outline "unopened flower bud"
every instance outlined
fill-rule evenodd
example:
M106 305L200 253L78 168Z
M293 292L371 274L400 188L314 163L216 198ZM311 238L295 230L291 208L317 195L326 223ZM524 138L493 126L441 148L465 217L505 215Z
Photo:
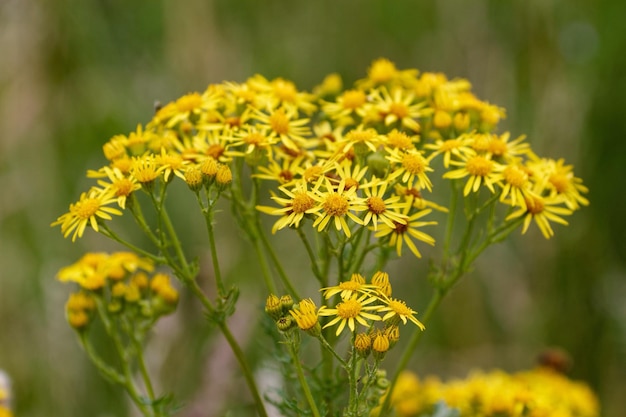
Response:
M381 360L383 359L386 353L390 347L390 343L388 337L384 334L382 332L378 331L375 336L372 344L373 354L376 359Z
M195 192L197 192L201 190L203 186L203 177L202 173L200 169L196 167L193 167L186 170L184 175L185 181L190 189Z
M286 313L290 310L291 310L294 305L294 302L291 296L287 294L280 297L280 302L282 309L283 312Z
M220 165L217 172L216 177L216 183L221 190L222 190L228 187L232 181L232 173L229 167L225 165Z
M277 320L283 315L282 310L281 299L274 294L270 294L267 298L265 308L265 312L269 315L275 320Z
M450 114L446 111L438 110L434 113L433 120L433 126L438 129L447 129L452 123L452 118Z
M354 346L357 352L361 357L365 359L369 355L371 351L372 341L371 337L365 333L358 333L355 339Z
M279 318L276 322L277 327L280 331L285 332L289 331L291 329L295 326L295 321L289 316L284 316Z

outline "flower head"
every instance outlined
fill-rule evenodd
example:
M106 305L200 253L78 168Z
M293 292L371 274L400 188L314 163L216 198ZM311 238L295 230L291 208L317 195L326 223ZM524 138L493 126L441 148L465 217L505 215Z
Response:
M117 200L112 192L95 188L92 188L89 192L85 192L81 194L79 201L70 205L68 213L64 214L51 224L52 226L61 225L61 230L65 238L72 234L72 241L75 241L77 237L81 238L88 224L97 232L99 231L98 223L103 220L112 220L111 215L123 215L120 210L106 206L108 205L117 201Z
M323 327L325 328L339 323L336 333L337 337L342 332L346 325L354 333L356 326L356 322L364 326L369 326L367 320L380 321L381 317L376 314L371 313L380 310L380 305L369 305L379 298L367 294L363 294L358 297L356 295L341 302L334 308L328 308L322 307L318 314L322 316L336 316Z

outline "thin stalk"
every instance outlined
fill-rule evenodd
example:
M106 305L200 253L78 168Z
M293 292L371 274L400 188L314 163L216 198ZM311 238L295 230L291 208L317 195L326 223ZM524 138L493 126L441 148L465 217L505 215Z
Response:
M269 292L273 294L277 293L276 287L271 276L271 272L264 253L262 248L259 243L259 240L257 236L251 236L253 245L258 259L261 266L262 274L264 278L265 284ZM297 297L295 290L290 286L288 291ZM255 232L249 231L249 234L251 235ZM289 285L291 284L287 281Z
M208 207L204 208L198 192L196 195L200 206L201 206L205 221L208 236L213 269L217 287L219 296L223 297L227 293L222 279L218 256L214 230L213 219L214 213L213 206L209 201Z
M267 417L267 413L262 399L259 392L250 367L247 362L243 351L234 337L225 321L218 321L217 324L220 330L226 339L230 347L238 362L249 389L253 397L258 414L262 417ZM214 311L214 307L202 291L195 280L191 280L187 283L194 294L208 311Z
M355 351L354 344L356 336L356 332L353 332L352 336L351 347L351 353L350 364L348 368L349 390L350 390L349 399L349 404L348 409L347 416L353 417L357 417L358 401L357 376L357 362L358 356Z
M347 371L348 365L348 363L338 354L337 353L326 340L321 333L318 337L318 338L324 348L334 356Z
M280 260L277 255L273 247L270 243L265 233L262 228L257 219L255 226L259 237L266 251L269 255L275 267L281 281L287 290L291 295L297 299L301 298L298 294L294 286L285 271Z
M155 255L145 250L140 248L133 244L125 240L120 237L114 232L105 224L100 225L102 231L105 236L140 254L151 259L158 264L162 264L166 262L166 259Z
M403 352L401 357L397 365L382 406L379 416L385 416L389 411L392 394L401 371L405 369L412 355L422 336L423 332L424 331L418 330L413 335ZM446 292L445 290L437 288L426 309L420 320L425 325L428 323L433 313L441 302Z
M292 358L292 363L295 367L298 378L308 404L311 410L314 417L321 417L315 401L312 395L310 388L306 379L303 371L302 366L298 357L295 346L290 343L289 350L290 354Z
M298 227L296 230L304 245L311 262L313 273L320 283L322 287L328 286L328 282L324 280L324 278L319 268L317 260L317 256L315 255L306 235L302 228Z

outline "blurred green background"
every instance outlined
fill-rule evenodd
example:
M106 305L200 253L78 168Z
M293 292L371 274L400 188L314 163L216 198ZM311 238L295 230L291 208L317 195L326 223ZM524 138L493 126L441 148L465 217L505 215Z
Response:
M516 135L526 133L536 153L553 158L565 157L590 189L591 205L572 216L569 227L556 226L556 237L546 242L536 229L489 250L436 314L410 367L420 373L462 377L473 368L520 370L533 366L536 355L547 347L559 346L573 358L572 377L588 381L601 398L604 416L624 416L626 405L626 193L617 189L626 172L626 2L620 0L432 1L399 0L301 1L210 0L164 1L2 0L0 4L0 180L4 191L0 201L0 367L13 377L16 412L18 416L131 416L124 394L98 376L86 359L64 319L63 305L70 289L53 279L58 268L75 261L85 251L118 249L92 232L74 245L49 226L86 187L85 170L102 166L101 145L114 134L127 133L150 119L155 101L165 102L223 80L243 81L254 73L291 79L302 89L310 89L330 72L340 72L347 85L362 76L373 59L386 56L402 68L416 68L470 79L478 97L507 108L508 117L500 126ZM158 368L164 390L173 391L186 404L182 416L218 415L220 402L237 382L233 361L222 342L203 326L198 306L182 303L180 311L158 327L152 354L155 363L164 358L167 365ZM246 261L245 244L225 215L221 223L221 250L229 276L254 276L256 270ZM260 312L257 282L244 283L239 314L231 319L241 340L259 341L246 316ZM422 311L429 295L425 279L401 284L415 294L410 304ZM392 277L424 270L423 264L402 261L391 266ZM191 244L201 243L192 226L188 231Z

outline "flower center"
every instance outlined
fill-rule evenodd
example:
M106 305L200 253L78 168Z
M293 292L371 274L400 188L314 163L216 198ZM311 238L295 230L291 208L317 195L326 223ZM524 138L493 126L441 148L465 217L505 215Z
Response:
M293 212L298 213L303 213L310 209L314 206L315 202L307 193L303 192L296 192L294 196L292 204L292 208Z
M289 119L285 113L283 109L279 109L270 116L269 120L270 126L274 132L280 135L289 133Z
M216 160L218 160L222 155L225 151L225 149L222 145L218 144L211 144L206 151L206 155L211 157Z
M385 212L386 211L386 207L384 202L382 198L377 196L372 196L367 199L367 203L369 211L375 214L381 214Z
M340 303L337 306L337 315L344 319L353 318L357 317L360 312L362 307L360 303L355 300L351 299Z
M489 146L489 150L493 155L500 156L506 154L507 150L507 146L505 142L499 139L494 139L490 141Z
M251 133L248 135L243 139L247 144L256 145L262 144L265 138L265 137L259 133L254 132L256 133Z
M313 166L306 169L303 174L303 178L308 182L311 182L318 178L323 172L323 168L319 166Z
M397 222L394 221L395 229L395 233L399 235L404 234L408 229L408 224L404 224Z
M408 154L403 157L402 163L403 167L411 174L420 174L425 172L426 165L425 160L421 155L417 154Z
M562 174L554 174L549 177L549 181L555 188L559 193L563 193L566 192L568 187L569 183L567 176Z
M352 178L346 178L345 181L345 189L348 190L354 187L357 188L359 187L359 183L356 179Z
M94 215L99 210L100 206L100 201L95 198L88 198L75 204L75 211L78 218L84 219L88 219Z
M413 148L413 144L411 139L405 133L394 130L388 134L388 144L395 148L404 149L409 149Z
M530 197L525 199L527 207L529 213L535 215L539 214L544 211L544 205L540 198Z
M345 109L351 109L353 110L358 108L364 104L366 100L365 93L359 90L349 90L344 93L342 97L343 99L342 104Z
M278 177L285 181L286 182L290 181L294 178L294 174L291 171L287 170L281 170L283 171L279 172Z
M349 204L348 200L343 196L337 193L332 193L324 200L323 207L326 213L331 216L343 216L348 212Z
M461 141L457 139L449 139L451 140L447 140L440 146L440 150L443 152L449 152L461 146Z
M470 175L483 177L488 175L491 172L493 163L489 160L481 156L474 156L468 160L466 164L466 168Z
M388 304L389 308L399 315L406 316L411 315L412 313L411 309L409 307L408 308L404 302L396 300L391 300Z
M353 130L349 132L346 136L347 139L351 141L358 142L364 142L372 140L375 137L376 133L371 129L370 129L362 131L363 130Z
M503 172L503 176L506 182L517 188L522 188L527 180L527 174L521 170L516 167L512 166L508 166Z
M115 195L118 197L121 196L128 196L133 190L133 184L131 180L127 178L123 178L118 180L114 182L114 187L116 191Z
M392 104L391 102L389 113L395 115L398 119L402 119L408 116L409 115L409 111L407 106L403 103L393 102Z

